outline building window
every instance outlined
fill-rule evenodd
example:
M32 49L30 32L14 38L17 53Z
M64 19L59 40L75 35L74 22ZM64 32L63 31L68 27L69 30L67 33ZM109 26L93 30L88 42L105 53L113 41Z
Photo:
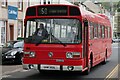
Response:
M23 8L23 4L22 0L18 0L18 10L22 10Z
M28 8L30 5L30 1L28 0Z
M44 4L46 4L46 0L44 0Z
M1 37L0 35L1 39L1 43L5 43L6 41L6 21L0 21L0 25L1 31L0 30L1 33Z
M41 0L40 0L40 4L41 4Z
M51 4L51 2L52 1L48 0L48 4Z
M2 0L2 7L7 7L7 0Z
M22 37L23 29L23 22L22 21L18 21L18 37Z

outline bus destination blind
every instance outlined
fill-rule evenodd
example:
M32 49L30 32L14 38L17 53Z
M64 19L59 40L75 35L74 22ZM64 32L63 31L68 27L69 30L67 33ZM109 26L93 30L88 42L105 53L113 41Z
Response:
M67 16L68 14L68 10L67 6L41 6L39 7L38 8L38 16Z

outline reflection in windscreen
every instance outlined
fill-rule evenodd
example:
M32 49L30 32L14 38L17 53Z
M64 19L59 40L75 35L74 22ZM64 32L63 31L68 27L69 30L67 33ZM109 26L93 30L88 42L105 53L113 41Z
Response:
M81 24L79 20L77 19L32 19L27 21L26 30L25 42L30 43L80 43L81 41ZM42 31L40 28L41 24L43 24L44 28Z

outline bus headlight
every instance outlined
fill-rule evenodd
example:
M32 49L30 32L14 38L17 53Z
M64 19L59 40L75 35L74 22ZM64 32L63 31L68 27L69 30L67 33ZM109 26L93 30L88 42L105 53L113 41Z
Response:
M77 59L80 58L80 52L67 52L66 54L66 58L73 58Z
M71 52L67 52L66 54L66 58L73 58L73 53Z
M30 52L29 57L35 57L35 52Z

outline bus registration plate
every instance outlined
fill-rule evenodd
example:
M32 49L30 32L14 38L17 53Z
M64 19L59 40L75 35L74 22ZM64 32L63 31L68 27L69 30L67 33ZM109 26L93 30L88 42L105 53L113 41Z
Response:
M41 65L41 70L60 70L60 66L58 65Z

